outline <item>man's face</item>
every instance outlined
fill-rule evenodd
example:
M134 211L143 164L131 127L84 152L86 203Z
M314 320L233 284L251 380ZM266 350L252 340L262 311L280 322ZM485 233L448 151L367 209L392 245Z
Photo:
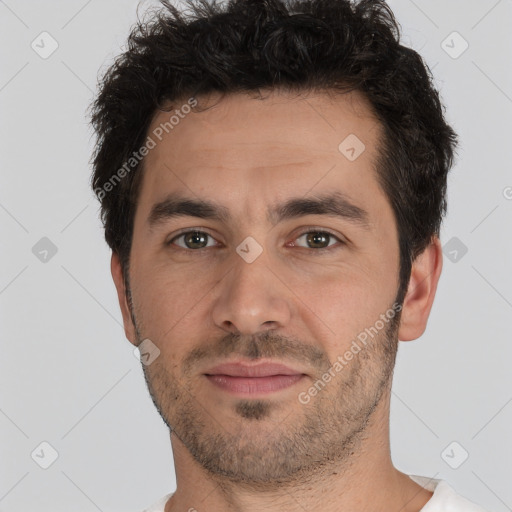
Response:
M382 317L393 305L398 288L399 258L397 229L392 210L377 181L374 166L381 130L363 99L354 93L333 99L321 94L300 98L272 92L264 101L244 95L227 96L209 110L187 114L148 154L134 225L129 276L135 326L129 337L136 344L149 337L161 353L144 371L150 392L163 419L194 459L209 471L240 482L285 481L350 452L390 383L397 342L397 320L382 322ZM244 367L270 361L286 365L294 376L258 378L227 377L215 366L239 361ZM171 215L171 206L184 199L211 202L223 215L196 217L197 208L186 215ZM338 213L324 200L324 209L279 206L291 200L318 200L330 196L347 201ZM350 361L345 355L362 332L373 332ZM148 135L173 114L166 112L155 115ZM314 392L307 391L331 368L331 378ZM332 369L336 361L345 361L341 370ZM172 196L174 203L163 203Z

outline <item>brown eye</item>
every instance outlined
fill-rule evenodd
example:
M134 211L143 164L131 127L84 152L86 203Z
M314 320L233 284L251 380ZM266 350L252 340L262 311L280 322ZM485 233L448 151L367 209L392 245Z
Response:
M184 249L202 249L216 244L208 244L209 237L213 242L213 238L207 233L199 231L188 231L173 238L169 243L169 245L174 243L180 247ZM182 244L176 242L176 241L182 239Z
M306 245L299 243L293 245L313 249L327 249L333 246L337 242L344 243L337 237L329 232L323 231L317 230L319 231L310 231L302 233L296 240L302 240Z
M308 245L312 248L324 248L328 246L330 239L330 235L328 234L317 232L319 233L308 233L306 236L306 241Z

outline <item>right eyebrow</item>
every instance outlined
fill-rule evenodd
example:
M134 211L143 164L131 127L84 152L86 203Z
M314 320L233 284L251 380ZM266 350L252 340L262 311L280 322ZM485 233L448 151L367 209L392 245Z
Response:
M171 218L187 216L220 221L226 223L231 220L231 215L226 207L205 199L196 199L179 196L175 194L171 194L166 198L153 206L148 219L148 223L151 228L166 221Z

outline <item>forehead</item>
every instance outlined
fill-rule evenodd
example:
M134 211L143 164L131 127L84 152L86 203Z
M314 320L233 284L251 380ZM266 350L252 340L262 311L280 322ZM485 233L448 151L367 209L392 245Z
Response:
M343 193L347 187L362 190L377 186L373 170L381 131L380 125L371 112L370 106L361 94L353 92L335 96L319 93L299 96L274 90L264 94L264 100L247 94L217 95L195 98L201 110L188 109L188 98L173 102L171 112L158 111L153 118L147 135L155 141L155 147L146 155L138 208L146 209L172 191L202 196L242 197L242 192L263 195L306 194L311 188L333 187L333 178Z

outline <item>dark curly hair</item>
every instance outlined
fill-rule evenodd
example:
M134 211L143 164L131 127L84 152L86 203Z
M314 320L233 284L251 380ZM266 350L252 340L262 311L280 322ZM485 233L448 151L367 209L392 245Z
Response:
M418 53L400 44L400 29L390 9L383 0L231 0L219 4L216 0L189 0L182 12L165 0L161 0L161 6L147 12L149 16L132 27L126 51L118 56L99 82L99 93L90 107L92 125L98 137L92 160L93 166L92 186L101 202L101 214L108 246L119 255L125 279L128 271L134 217L143 169L143 158L116 183L112 185L114 175L144 143L151 122L157 110L167 111L170 101L212 93L258 92L276 88L297 93L358 91L366 97L383 128L376 166L377 178L390 203L397 221L400 253L400 284L398 296L402 301L407 289L412 262L439 232L442 219L446 211L446 192L447 174L452 164L458 137L443 118L443 109L430 72Z

